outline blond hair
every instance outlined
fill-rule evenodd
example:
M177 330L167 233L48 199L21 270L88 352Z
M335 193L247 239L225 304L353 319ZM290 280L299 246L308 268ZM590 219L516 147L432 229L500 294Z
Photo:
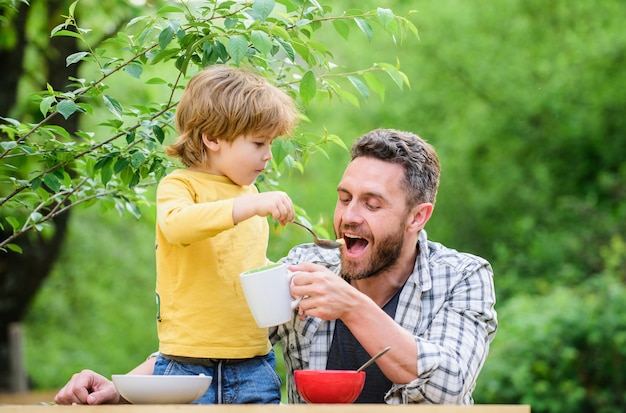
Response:
M248 70L224 65L213 65L197 73L187 84L176 111L175 120L178 136L177 142L165 148L167 155L179 158L187 167L201 165L205 160L205 151L202 138L204 134L210 138L232 141L241 136L260 136L275 137L292 133L299 118L299 112L293 99L285 92L270 83L267 79Z

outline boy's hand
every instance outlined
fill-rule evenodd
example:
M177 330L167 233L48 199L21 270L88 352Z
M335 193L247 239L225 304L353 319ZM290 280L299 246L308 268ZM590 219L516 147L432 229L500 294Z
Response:
M251 195L246 195L235 199L233 206L233 219L235 224L250 218L256 215L264 217L271 215L273 219L284 225L288 222L292 222L295 218L295 211L292 201L286 193L281 191L272 191Z
M271 215L273 219L277 221L282 225L292 221L295 219L295 211L292 201L286 193L281 191L274 191L270 192L259 193L254 201L256 203L257 211L257 215L262 216Z

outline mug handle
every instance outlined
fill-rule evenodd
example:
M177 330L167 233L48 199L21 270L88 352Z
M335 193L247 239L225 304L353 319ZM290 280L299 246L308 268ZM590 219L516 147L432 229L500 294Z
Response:
M302 299L304 297L300 296L292 300L291 305L291 309L294 310L298 305ZM290 284L293 277L296 273L288 270L287 271L289 275L289 282Z

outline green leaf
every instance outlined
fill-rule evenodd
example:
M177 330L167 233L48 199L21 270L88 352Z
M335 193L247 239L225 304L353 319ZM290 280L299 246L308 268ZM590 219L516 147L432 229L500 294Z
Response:
M78 103L77 106L78 107L77 110L83 113L87 113L91 115L93 115L93 108L91 105L84 103Z
M51 133L61 136L68 140L72 139L71 138L69 132L62 127L57 125L48 125L44 127L43 128L42 126L43 130L48 131Z
M38 178L34 178L31 182L31 188L34 192L35 191L40 188L41 184L41 179L37 177Z
M17 120L12 118L2 117L0 115L0 119L1 119L12 125L16 127L18 127L22 124Z
M413 33L413 35L417 38L419 38L419 35L418 30L414 24L407 19L402 19L401 22L402 26L409 29L409 31Z
M349 26L345 21L338 19L334 19L333 21L332 19L332 24L336 32L342 36L345 40L348 40L350 32L350 30Z
M281 38L277 38L278 43L279 42L283 49L287 54L289 58L292 62L295 62L295 54L294 50L291 45L287 42L282 40Z
M363 77L365 81L369 88L379 95L384 102L385 92L385 88L384 84L377 76L370 72L364 72Z
M53 28L50 34L52 38L54 35L65 27L65 23L61 23Z
M14 141L2 141L4 142L0 142L0 148L4 151L12 150L18 146L18 143Z
M126 167L126 168L118 172L117 172L122 181L122 183L128 187L130 187L130 185L129 185L134 173L133 169L129 167ZM116 170L117 168L117 162L116 164Z
M101 179L102 183L105 185L110 181L113 175L113 168L111 167L113 160L112 158L107 158L100 171Z
M20 227L21 226L20 223L15 217L11 216L6 216L5 219L14 230L15 231L17 231Z
M159 35L158 42L159 40L159 46L161 50L164 50L174 38L174 29L171 27L166 27Z
M251 41L253 45L258 51L264 55L269 54L273 46L271 39L268 34L262 31L258 30L253 30L251 34Z
M383 25L384 27L388 27L389 24L394 21L394 14L392 10L388 9L380 8L381 7L377 8L377 14L379 19Z
M350 93L343 89L337 89L336 92L338 96L342 99L344 99L353 105L358 108L360 107L359 100L351 93Z
M157 14L174 13L184 13L184 10L181 8L174 6L170 6L172 5L168 6L165 6L160 8L157 12Z
M410 86L409 81L405 74L401 72L395 67L387 63L377 63L377 65L383 69L391 78L396 84L401 91L404 85Z
M275 0L255 0L252 7L252 14L254 18L261 21L265 21L270 14L273 10L275 6Z
M56 107L56 111L62 115L65 119L67 119L78 110L78 108L74 101L70 100L62 100L64 101L59 102Z
M308 104L315 96L317 89L316 80L315 76L312 71L307 71L302 78L300 85L300 94L305 104Z
M348 78L352 84L359 92L365 99L369 99L370 93L369 89L365 83L355 76L349 75Z
M129 212L137 219L141 218L141 211L135 202L127 202L126 204L126 208L128 212Z
M120 104L116 99L112 97L107 95L103 95L103 99L106 107L110 112L114 114L117 118L121 120L122 116L122 108Z
M72 65L72 64L80 62L85 56L89 56L89 52L80 52L76 53L73 53L67 57L65 59L65 65L68 66Z
M325 44L315 41L308 41L307 43L308 47L312 48L312 49L321 53L325 55L328 55L327 49Z
M276 164L280 165L283 161L294 149L294 144L290 140L278 139L273 142L272 147L272 156Z
M33 211L29 216L29 221L33 223L38 223L42 220L43 216L42 214L36 211Z
M57 177L54 174L50 173L44 176L43 181L53 192L57 192L59 191L61 187L61 183Z
M15 244L6 244L7 248L12 251L18 253L23 253L23 251L21 247L19 245Z
M69 15L73 17L75 13L75 8L79 1L80 0L77 0L70 4L69 9Z
M133 77L138 79L140 78L143 71L143 66L139 64L136 63L132 63L127 66L126 66L124 70Z
M311 66L315 66L317 62L316 61L315 56L311 55L309 47L311 46L311 42L304 43L299 39L294 38L290 44L293 48L296 53L301 56L303 60L304 60Z
M165 79L161 78L154 78L154 77L149 79L144 83L149 84L168 84L168 83Z
M271 29L272 34L276 37L276 36L284 40L289 40L290 36L286 29L280 26L272 26Z
M137 172L135 172L132 177L128 185L129 188L132 188L137 185L140 181L141 177L139 173Z
M84 57L89 55L89 53L87 52L77 52L67 56L66 61L66 66L69 66L75 63L77 63L81 61Z
M179 51L176 49L173 48L169 49L163 50L152 57L152 64L154 65L159 62L168 60L173 57L177 56Z
M240 35L234 35L229 38L226 47L228 53L238 66L245 56L248 50L248 41L244 36Z
M346 144L339 136L333 134L329 134L325 136L326 140L335 144L339 146L345 150L345 151L349 151L349 150Z
M131 158L131 165L132 165L134 169L138 169L145 161L146 160L146 156L141 152L134 152Z
M130 161L128 159L119 157L116 161L113 169L116 174L118 174L124 170L130 165Z
M75 32L68 30L61 30L57 31L53 31L51 34L51 37L58 37L63 36L72 37L80 39L82 39L81 35Z
M152 125L152 130L155 136L159 143L163 144L164 138L165 140L165 135L163 130L160 126L156 125Z
M96 162L95 161L92 157L86 157L84 161L84 169L87 176L92 177L94 176Z
M230 30L235 28L239 22L239 19L235 18L227 17L224 21L223 23L225 28ZM259 20L257 19L255 18L255 20Z
M50 109L54 104L56 100L54 96L50 96L43 98L39 106L40 111L44 117L47 116Z
M355 18L354 20L357 25L360 29L367 37L369 41L371 41L373 36L373 30L369 23L363 19L361 18Z

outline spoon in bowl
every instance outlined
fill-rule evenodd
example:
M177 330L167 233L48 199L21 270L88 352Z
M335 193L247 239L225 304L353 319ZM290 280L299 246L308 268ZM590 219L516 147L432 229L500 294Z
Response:
M315 232L310 228L299 222L293 221L292 223L297 225L305 229L313 235L313 242L321 248L330 249L340 248L343 242L330 240L330 239L319 238Z
M388 351L390 350L390 346L385 347L385 348L375 355L360 367L356 371L359 372L370 366L377 359Z

